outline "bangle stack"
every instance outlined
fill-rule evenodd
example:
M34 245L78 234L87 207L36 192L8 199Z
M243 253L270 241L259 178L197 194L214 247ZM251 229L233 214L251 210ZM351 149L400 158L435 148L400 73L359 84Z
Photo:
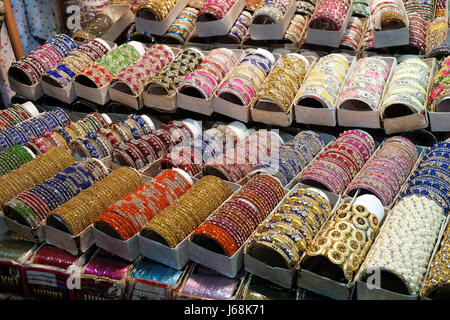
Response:
M113 19L108 15L104 13L98 13L94 18L84 25L84 27L75 31L72 36L76 40L82 42L92 39L101 37L113 24Z
M123 140L123 142L115 146L112 154L114 161L127 165L136 169L140 169L150 164L171 152L172 148L177 145L184 145L193 139L193 133L182 121L172 120L167 124L163 124L157 132L149 132L143 135L129 139Z
M30 52L29 55L18 61L12 63L8 71L8 74L18 79L25 84L30 86L39 83L41 77L46 71L54 68L63 58L67 57L69 53L77 47L75 43L71 38L64 34L59 34L55 36L45 44Z
M383 206L389 206L393 201L408 177L418 158L418 153L416 148L410 140L402 137L392 137L385 141L381 147L366 164L356 178L350 184L346 189L345 194L350 194L353 190L362 189L367 191L373 194L382 202Z
M300 14L298 14L294 16L294 17L291 21L289 26L283 38L289 41L298 46L299 46L304 39L303 38L304 33L305 35L305 30L307 27L307 19L306 17Z
M322 150L315 160L312 161L309 166L300 173L300 182L305 183L309 181L320 184L324 189L338 194L344 191L353 179L358 173L375 151L375 143L371 136L362 130L350 130L342 132L339 137Z
M413 1L405 3L405 8L408 16L409 24L409 42L410 46L416 47L419 51L420 55L421 54L425 53L426 46L426 42L427 28L429 23L432 19L433 15L433 2L414 2Z
M107 168L97 160L93 159L84 160L71 166L56 174L55 176L20 193L3 205L4 214L9 215L15 213L19 215L27 225L33 228L37 227L45 220L48 213L74 197L82 191L88 188L105 177L108 173Z
M348 282L353 280L355 275L369 250L374 242L379 230L381 222L376 215L360 204L356 205L351 205L349 201L344 201L333 215L321 229L308 249L303 263L307 265L317 257L322 257L338 267L342 270L343 277L338 280Z
M381 105L380 112L382 118L399 116L397 111L396 113L396 106L401 105L406 106L409 110L407 114L423 113L425 109L425 104L427 97L428 85L431 69L428 65L421 60L416 58L412 58L404 61L397 66L390 81Z
M286 113L290 110L293 100L309 69L309 61L303 56L295 53L284 56L278 60L276 65L268 76L264 81L255 98L255 104L257 104L259 100L269 101L278 106L280 110Z
M356 17L351 17L343 36L342 40L341 41L340 47L347 48L354 50L358 50L360 42L363 35L363 30L364 26L362 21L360 18Z
M253 170L262 170L279 179L284 187L288 185L312 160L323 148L325 146L320 136L314 132L310 131L302 131L295 136L293 140L281 145L278 152L273 152L270 157L262 160L261 163L253 167Z
M447 228L442 238L439 250L435 255L431 263L431 267L427 274L425 279L425 283L421 292L421 296L431 297L433 294L439 290L446 290L450 283L450 267L448 261L448 257L450 250L450 227Z
M405 8L403 0L375 0L370 3L370 15L371 21L375 31L380 31L387 30L398 29L406 27L406 23L407 17L405 13Z
M177 1L175 0L170 0L166 1L162 0L146 0L144 4L138 7L136 11L136 17L141 17L145 14L152 14L157 21L161 21L165 19L170 12L175 6Z
M204 175L209 174L215 175L232 182L237 182L245 177L251 170L254 165L256 165L269 156L272 152L272 150L277 150L283 142L279 136L273 131L259 130L249 136L237 144L235 149L230 150L210 161L204 166L203 171Z
M173 41L178 44L183 45L189 40L194 29L196 25L198 12L200 12L197 9L189 7L185 7L181 13L177 17L164 35L161 41L168 43Z
M261 24L262 23L266 24L275 23L281 23L281 22L292 3L293 0L278 0L274 1L270 0L263 0L260 4L258 9L256 10L252 19L253 23Z
M165 69L153 78L150 82L150 86L159 86L165 89L168 95L172 95L176 93L177 88L180 83L187 75L195 70L200 64L203 60L204 56L202 52L196 49L188 48L183 51L170 63L169 63Z
M207 176L202 178L196 183L184 194L163 210L145 225L141 232L142 237L155 238L169 246L174 248L182 241L210 215L215 210L231 195L232 191L230 187L222 180L213 176Z
M338 106L341 108L346 108L346 103L351 102L359 108L376 111L379 107L385 86L387 80L389 76L391 68L387 62L380 57L368 57L359 60L357 64L348 78L341 91L338 102Z
M32 263L35 264L50 266L65 270L70 266L75 264L78 258L63 250L47 244L37 250L33 257Z
M352 0L353 14L353 16L364 18L365 17L369 17L370 15L370 11L369 0Z
M174 58L174 53L168 46L156 44L150 47L147 52L131 65L120 72L112 81L120 81L126 84L131 91L133 95L138 96L143 92L146 86L154 76L162 71Z
M95 227L100 230L107 230L109 234L114 235L114 237L126 241L138 233L146 223L152 219L173 202L186 192L191 186L191 182L186 179L181 173L173 169L167 169L155 177L151 182L143 185L132 194L126 196L111 206L106 209L104 213L94 220Z
M178 91L181 93L185 93L194 92L200 95L204 99L210 99L216 91L217 88L224 78L234 67L238 63L238 59L235 55L232 50L224 48L212 49L205 58L193 72L189 73L182 79L178 85Z
M3 131L9 127L16 125L29 119L35 115L30 112L27 108L19 104L14 104L8 108L0 111L0 132Z
M448 55L450 51L450 47L446 45L446 40L447 28L448 22L446 17L435 17L429 25L426 38L426 55L429 56Z
M315 9L316 3L316 1L314 0L297 0L296 3L296 14L305 16L310 17L313 15Z
M132 278L137 279L146 279L174 286L176 285L183 274L185 270L177 270L151 260L143 259L135 266L133 271ZM133 291L136 292L136 287Z
M361 267L361 277L363 280L369 275L368 270L374 268L398 277L405 285L404 291L398 293L413 295L418 295L434 247L442 224L445 219L444 211L433 201L419 195L414 195L403 199L397 203L389 214L383 226L383 230L378 236L377 242L370 251Z
M284 196L285 192L280 182L275 178L269 175L261 174L253 177L238 191L212 214L192 233L191 238L193 242L203 237L207 237L215 241L224 254L231 257L246 241L257 227L269 214L274 209Z
M105 209L113 204L122 198L138 189L143 183L141 175L134 169L127 167L121 167L113 172L89 188L80 192L80 193L62 205L51 211L47 216L47 224L52 225L72 235L77 235L93 223L96 218L105 211Z
M55 83L61 87L66 87L70 85L77 74L78 74L92 65L95 61L99 59L109 51L109 48L107 47L101 42L95 39L87 41L74 50L70 52L68 56L62 59L56 67L47 71L42 78Z
M339 31L343 26L346 19L350 4L350 0L323 0L319 2L319 3L309 23L309 27L315 29L322 29L334 31Z
M215 0L205 0L203 6L199 12L197 17L201 17L203 15L210 17L211 17L216 20L220 20L224 18L236 1L237 0L221 0L223 1Z
M448 13L447 6L447 0L436 0L435 3L434 14L434 18L441 17L447 17L447 11Z
M19 239L7 238L9 239L0 240L0 259L6 259L11 260L17 263L21 260L21 258L31 250L35 244L33 242Z
M233 39L236 44L241 44L246 38L249 30L249 26L252 19L253 15L250 11L244 10L240 15L233 26L228 34L228 38Z
M346 57L340 54L330 54L319 59L319 60L306 78L299 91L296 97L297 104L309 105L312 103L321 107L330 108L330 109L334 108L340 88L349 69L349 65Z
M91 81L98 89L110 83L113 77L117 76L120 72L131 64L140 57L140 54L136 48L129 44L125 43L115 49L110 51L88 68L81 72L77 77L85 77Z
M35 157L32 152L28 149L22 146L18 145L14 145L0 152L0 175L4 175L8 173L13 170L17 169L26 163L34 159Z
M447 213L450 208L450 171L449 167L450 151L450 143L443 142L435 145L428 149L416 169L411 175L408 181L408 186L406 190L401 193L401 197L407 197L411 195L421 195L433 200Z
M244 106L250 105L265 79L271 70L275 60L274 56L269 52L263 49L247 49L244 54L244 56L239 63L239 65L230 73L228 75L219 87L217 91L217 95L222 98L231 95Z
M429 98L428 102L430 106L429 110L433 112L440 111L446 111L444 110L440 110L439 106L439 102L446 98L450 95L450 57L445 57L440 63L440 67L434 78L433 85Z
M119 257L105 251L101 250L89 261L84 269L83 274L89 275L93 275L110 279L116 280L120 280L124 279L126 275L128 270L132 267L132 264Z
M328 199L324 193L312 188L306 189L298 189L290 194L290 195L283 203L280 208L273 213L270 218L258 226L257 231L250 239L245 246L245 253L252 255L253 248L265 248L272 251L283 260L287 269L295 268L299 262L303 253L306 252L321 227L328 218L332 209ZM263 257L258 257L274 267L281 267L270 260Z
M2 191L0 194L0 206L2 206L9 200L18 194L38 184L43 182L74 163L76 160L63 149L59 148L54 148L44 155L38 157L24 164L17 169L10 172L0 177L0 188Z

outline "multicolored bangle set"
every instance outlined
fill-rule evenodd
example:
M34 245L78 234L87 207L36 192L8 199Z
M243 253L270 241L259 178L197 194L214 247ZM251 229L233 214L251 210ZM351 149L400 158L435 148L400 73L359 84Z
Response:
M446 45L446 40L447 28L448 22L446 16L444 17L439 16L434 18L429 25L427 34L426 39L426 56L443 55L448 55L450 51L450 47Z
M394 25L396 29L398 29L406 27L407 21L407 17L403 0L375 0L370 3L370 8L371 12L370 16L371 20L374 30L379 31L388 30L393 28Z
M208 54L200 64L194 71L189 73L182 79L178 85L178 90L180 93L197 91L203 99L208 99L212 97L219 85L227 74L237 65L238 59L232 50L224 48L219 48L210 50Z
M116 81L120 81L126 84L130 89L133 95L138 96L143 92L146 86L154 76L161 72L174 58L174 52L166 45L155 44L150 47L147 52L138 59L132 64L121 71L116 77L112 79L112 84Z
M48 70L50 70L57 66L61 59L67 57L70 52L77 48L77 46L73 40L68 36L64 34L57 34L43 45L32 51L26 57L12 63L8 71L8 75L13 75L17 78L20 78L23 83L30 86L37 84L40 80L42 75Z
M21 216L28 226L32 228L38 227L46 218L48 213L74 197L81 192L107 176L108 172L107 168L100 162L94 159L86 159L66 168L62 171L56 174L55 176L20 193L3 205L3 209L6 215L17 214Z
M172 95L176 93L177 88L180 83L186 76L194 71L201 63L205 58L202 52L196 49L192 48L187 48L180 53L174 60L167 65L165 69L154 77L150 82L150 86L159 86L165 89L168 95Z
M236 192L205 220L191 235L191 240L195 242L196 238L207 237L214 240L223 250L224 254L231 256L243 245L257 227L269 214L284 197L285 192L279 180L269 175L261 174L253 176L241 189Z
M363 35L363 31L364 25L361 19L357 17L351 17L343 36L342 41L341 39L340 47L345 48L349 48L353 50L357 50L359 47L361 39ZM355 2L352 3L355 4Z
M243 57L236 68L231 72L228 75L219 87L217 91L217 95L222 98L228 95L234 96L244 107L250 104L261 87L265 79L271 70L275 62L274 56L269 52L263 49L246 49Z
M389 76L391 69L390 65L381 57L368 57L359 60L349 76L341 91L338 102L338 106L344 107L346 102L350 101L362 103L367 108L374 111L378 110L384 90L386 82Z
M166 169L148 183L143 185L133 193L126 196L111 206L106 209L104 213L94 220L94 226L99 230L105 230L105 223L109 230L109 234L113 234L116 238L121 239L126 241L138 233L148 221L152 220L157 215L164 209L186 192L192 185L179 171L172 169Z
M309 247L302 263L308 264L308 259L314 259L319 256L324 258L341 269L343 274L344 278L338 280L352 281L361 264L364 260L375 239L379 232L381 222L375 215L362 205L351 205L350 200L345 200L339 207L334 214L325 224L318 233L310 247Z
M181 13L177 17L164 35L161 41L164 42L169 42L174 41L179 44L183 45L189 40L192 34L197 22L197 18L199 10L189 7L185 7Z
M253 16L253 14L249 11L244 10L240 15L233 26L228 34L228 38L233 39L236 44L241 44L247 37L249 30L249 26Z
M327 197L322 192L312 188L305 189L301 188L291 193L288 197L272 215L257 227L256 233L254 233L246 244L244 252L251 255L254 248L265 248L274 252L285 262L284 268L291 269L295 268L298 264L303 253L307 251L321 227L328 218L331 213L332 208ZM264 259L270 265L279 267L282 265L276 265L268 259Z
M18 168L0 177L0 188L2 191L0 194L0 206L2 206L9 200L18 194L34 186L43 182L69 166L74 164L75 160L66 150L57 147L52 149L47 153L32 160L24 164Z
M142 236L150 238L156 236L170 247L174 248L190 234L195 229L215 210L232 194L232 189L222 180L213 176L207 176L202 178L196 183L180 197L163 210L145 225L141 232Z
M369 17L370 15L370 11L369 0L353 0L352 3L353 11L353 15L357 17Z
M427 28L430 20L432 19L433 11L433 7L432 2L420 2L418 3L413 1L405 3L405 6L409 22L409 45L417 48L420 54L425 54L426 44Z
M194 140L182 146L177 146L169 153L163 156L161 160L162 165L181 169L188 173L190 176L194 176L201 172L204 164L209 162L226 152L227 148L235 148L236 144L241 141L236 133L229 126L223 125L219 125L205 131Z
M364 281L369 275L367 270L381 270L381 272L388 272L391 277L395 276L403 282L406 286L405 291L400 293L407 295L418 295L437 239L442 225L445 219L445 215L442 209L435 202L420 195L413 195L405 198L396 204L387 217L382 230L378 236L376 243L373 245L361 267L361 277Z
M73 235L77 235L93 223L96 218L104 212L106 208L112 205L125 196L137 190L143 183L142 176L135 170L129 167L121 167L116 170L113 170L110 174L87 189L82 191L77 195L55 209L49 212L47 216L47 224L51 225L60 229L64 226L63 231Z
M323 149L317 157L311 162L309 166L300 173L300 182L307 184L308 180L322 185L324 189L338 194L344 191L353 179L358 173L375 151L375 143L372 137L362 130L347 130L340 134L338 138Z
M421 195L435 201L447 214L450 209L450 171L449 167L450 151L450 143L444 142L435 145L428 149L409 179L407 188L401 194L401 198L407 197L411 195Z
M214 17L214 19L219 20L223 19L225 16L229 11L236 1L237 0L205 0L203 6L200 10L198 14L199 19L202 15L206 15Z
M259 163L270 155L273 150L277 150L283 142L279 136L273 131L263 130L259 130L237 143L236 148L229 151L213 159L206 164L203 169L204 174L207 173L217 175L231 182L236 182L248 175L254 165Z
M267 18L270 22L269 23L280 23L291 5L293 0L279 0L275 1L269 0L263 0L260 4L258 9L254 12L253 19L252 18L253 23L267 23L265 21Z
M330 54L319 59L319 60L306 78L295 98L296 104L301 104L306 103L305 100L312 100L324 107L329 108L334 108L340 88L349 69L349 64L345 56L338 54Z
M400 63L394 71L380 108L380 113L382 118L389 116L394 112L395 105L403 105L409 107L411 115L412 114L425 112L425 104L427 97L428 86L431 69L426 63L419 59L415 58L411 58Z
M326 28L328 30L335 31L339 31L344 25L349 9L350 4L350 0L323 0L319 2L319 3L309 23L309 27L315 29L322 29Z
M61 87L68 87L74 80L75 76L92 65L97 60L109 52L110 49L101 42L96 39L88 40L69 53L67 57L63 58L56 67L49 70L42 76L43 79L47 78L49 80L54 82Z
M113 77L117 76L121 71L138 59L141 55L139 51L133 46L127 43L126 43L110 51L99 59L94 64L77 75L77 77L87 77L95 87L100 88L110 83Z
M325 145L321 137L313 131L302 131L295 136L293 140L287 142L281 145L278 152L275 150L269 157L262 160L261 163L253 167L253 170L261 170L279 179L284 187L288 185L313 159L323 148Z
M138 135L129 139L125 140L114 147L112 154L113 160L122 164L132 167L136 169L140 169L154 162L170 152L175 145L183 145L190 142L194 137L192 131L182 121L172 120L167 124L163 124L157 132L148 132L144 134Z
M382 202L383 206L389 206L394 200L396 196L407 179L417 160L418 154L416 147L410 140L402 137L391 137L383 143L383 145L375 153L347 188L344 194L350 194L353 190L362 189L368 191L373 194Z
M36 115L29 111L26 107L19 104L12 104L10 107L2 110L0 110L0 133L9 127L14 126L27 120Z
M16 125L9 127L0 133L0 151L16 144L25 146L37 138L40 138L45 135L47 131L52 132L58 127L66 127L71 120L66 111L60 108L57 108L52 111L42 113L35 117L31 118Z
M440 61L439 65L440 65L439 69L434 78L433 87L432 87L428 102L430 107L429 106L430 111L436 112L437 111L442 111L438 108L440 101L446 98L450 95L450 57L446 57Z
M0 152L0 175L4 175L11 171L16 169L35 158L34 154L30 150L25 147L18 145L14 145Z

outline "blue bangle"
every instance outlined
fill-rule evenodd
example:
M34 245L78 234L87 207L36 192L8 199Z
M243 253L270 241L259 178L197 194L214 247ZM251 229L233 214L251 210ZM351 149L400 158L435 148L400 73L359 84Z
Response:
M174 34L180 37L180 39L181 37L184 43L186 40L186 38L184 36L177 32L173 31L168 31L166 34L166 36L172 34Z
M85 139L83 139L83 142L86 147L92 156L93 158L100 159L100 156L93 145L89 140Z
M61 126L64 127L67 123L71 122L71 119L67 112L63 109L58 107L51 112L54 113L56 115L61 122Z
M66 73L70 78L73 78L77 75L72 71L65 65L62 64L57 66L57 69L62 71Z

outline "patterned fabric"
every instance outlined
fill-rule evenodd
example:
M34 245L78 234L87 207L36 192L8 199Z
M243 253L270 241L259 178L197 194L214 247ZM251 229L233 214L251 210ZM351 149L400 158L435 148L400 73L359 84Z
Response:
M3 101L4 105L9 105L11 97L15 94L10 88L7 75L8 68L15 59L13 50L9 36L7 31L6 24L3 24L0 28L0 94Z

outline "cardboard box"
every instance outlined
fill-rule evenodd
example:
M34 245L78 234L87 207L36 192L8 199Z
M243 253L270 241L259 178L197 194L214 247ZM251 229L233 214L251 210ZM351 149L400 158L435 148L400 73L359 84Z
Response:
M430 126L432 132L450 132L450 112L434 112L428 111Z
M145 32L149 33L153 35L162 36L166 33L170 26L178 16L188 3L188 0L177 0L175 7L174 7L162 21L157 21L149 15L150 16L140 16L142 15L136 16L136 32Z
M258 24L254 23L254 16L249 26L250 36L252 40L282 40L296 11L296 1L292 1L284 16L280 23L264 24Z
M32 101L36 101L44 95L44 93L41 82L40 81L36 84L30 86L22 83L11 76L8 71L8 79L10 86L11 90L24 97Z
M86 252L95 244L95 240L92 226L90 226L77 235L73 236L63 231L59 230L48 224L44 224L43 228L45 236L45 241L49 244L66 251L73 255L78 255Z
M223 18L219 20L215 20L211 21L206 18L205 15L198 15L197 20L196 26L198 37L202 37L221 36L227 35L228 33L243 10L245 6L245 0L236 0L232 6Z
M15 261L10 259L0 258L0 291L15 294L22 296L28 296L29 292L25 275L23 265L31 256L36 248L38 247L34 246L19 259L19 261Z
M122 258L128 261L133 262L140 254L140 249L139 245L138 236L136 235L132 237L126 241L119 239L113 237L107 234L92 226L93 233L96 246L106 250L113 253Z
M106 105L110 100L109 93L108 88L109 90L110 83L100 88L92 87L87 86L80 82L79 77L77 76L74 83L75 88L75 92L78 97L82 98L100 105Z
M171 267L175 269L180 270L191 260L195 261L192 257L189 240L190 234L174 248L168 246L145 236L145 232L143 229L138 235L140 249L143 256L155 261ZM240 187L240 185L228 182L226 182L230 187L234 194ZM197 179L193 178L195 184L196 180Z
M340 45L343 36L347 28L347 26L351 18L353 10L353 6L350 4L348 9L346 18L340 30L332 31L329 30L315 29L308 26L307 31L306 43L309 44L320 45L329 47L338 48Z
M295 108L295 118L297 123L312 124L316 125L331 126L333 127L337 125L337 114L336 107L332 108L316 108L300 104L298 94L294 100ZM345 55L348 61L350 67L345 77L338 94L338 96L343 87L343 85L347 80L351 72L355 66L357 62L355 56Z
M402 4L402 8L406 22L406 27L398 29L389 30L381 31L374 30L374 48L381 48L392 47L396 46L409 45L409 21L407 13L405 8ZM370 20L369 24L372 24L372 20Z
M189 268L187 271L187 273L183 278L183 279L182 283L178 289L174 294L174 300L213 300L213 299L205 297L194 296L187 294L183 293L184 288L189 278L194 272L196 270L197 264L193 263ZM238 286L233 296L229 299L230 301L235 300L239 300L244 286L246 277L244 276L243 275Z
M22 224L15 220L7 216L4 216L5 221L7 226L8 226L8 229L16 233L20 234L26 239L30 241L38 243L42 243L45 239L45 235L44 231L42 227L43 223L41 223L38 227L32 228L23 224Z
M110 5L102 11L111 16L117 17L116 18L111 27L104 33L99 37L106 41L114 42L130 25L134 20L134 16L130 9L128 5Z
M436 59L432 58L422 60L431 68L430 76L429 77L427 94L425 99L423 112L406 115L393 118L386 118L381 115L384 127L386 134L392 134L401 132L410 131L426 128L428 127L428 118L427 114L428 104L428 99L431 92L436 72L437 72Z
M24 266L24 272L26 277L27 285L29 289L29 296L42 299L63 300L73 299L74 291L68 287L69 279L72 276L71 267L70 265L67 269L63 269L51 266L36 264L32 263L34 255L33 254ZM87 253L80 256L77 260L74 266L80 269L90 255Z
M266 100L262 100L255 101L250 110L252 120L256 122L260 122L265 124L286 127L290 126L293 120L294 116L294 103L295 97L291 104L290 109L286 112L282 111L276 104L271 101ZM312 56L305 56L309 63L310 63L309 68L306 73L305 79L314 66L317 61L317 58Z
M338 125L345 127L370 128L381 129L381 118L378 110L371 110L369 106L363 101L352 99L353 100L339 101L337 103L337 107ZM384 87L384 91L381 98L380 97L379 105L381 105L385 92L389 87L389 83L392 76L397 65L397 60L393 57L381 57L391 67L389 75ZM360 109L362 103L365 109ZM350 73L346 81L350 78L351 74ZM345 87L344 83L343 87Z
M88 262L87 260L81 270L80 284L80 288L73 291L73 300L123 300L125 299L128 286L128 281L126 276L130 269L134 266L131 262L122 280L111 279L106 277L93 275L84 273ZM101 253L99 248L92 256L91 260Z
M185 268L182 274L175 285L173 285L163 282L142 278L133 278L132 276L135 269L141 260L146 258L141 258L131 270L130 268L129 277L129 289L127 293L127 300L172 300L175 292L180 288L181 284L188 273L190 269L189 265L185 267Z
M294 288L296 286L297 272L297 268L289 269L278 267L273 267L262 261L246 253L244 255L244 261L245 271L272 282L285 288L290 289ZM284 205L293 192L301 188L310 188L309 186L302 184L298 184L288 192L284 198L271 213L266 220L270 218L282 205ZM327 191L322 191L328 196L332 208L335 208L339 204L340 196ZM263 251L260 251L259 255L263 255Z

